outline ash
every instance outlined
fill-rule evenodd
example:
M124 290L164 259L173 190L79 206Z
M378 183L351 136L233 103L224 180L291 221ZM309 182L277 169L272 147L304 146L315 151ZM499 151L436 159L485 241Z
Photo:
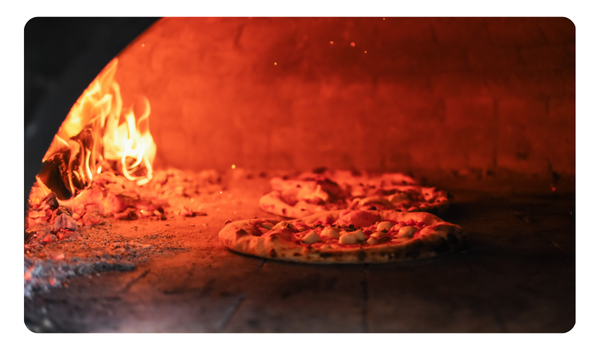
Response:
M51 288L67 286L69 278L80 276L84 276L111 271L126 271L135 269L137 265L147 262L150 257L157 255L167 255L186 250L177 240L172 238L176 237L160 229L134 237L129 237L115 232L126 230L137 235L137 226L124 225L113 219L108 219L101 225L82 228L79 232L81 237L76 239L55 240L45 245L38 245L34 248L25 250L24 270L25 276L25 296L31 296L32 292L39 291L47 291Z
M95 203L91 201L68 206L59 205L52 193L30 207L26 224L24 254L25 297L31 297L34 292L46 292L53 288L66 287L70 278L85 276L112 271L129 271L148 261L151 257L178 253L186 250L174 234L174 226L178 219L207 216L205 209L216 203L224 188L219 174L214 171L205 171L201 173L193 173L170 169L158 172L152 181L146 186L134 186L122 177L111 175L111 182L104 181L94 185L89 191L96 191ZM135 200L118 200L116 205L108 199L122 198L126 189L129 197ZM99 207L109 209L98 211ZM90 216L94 220L86 220Z

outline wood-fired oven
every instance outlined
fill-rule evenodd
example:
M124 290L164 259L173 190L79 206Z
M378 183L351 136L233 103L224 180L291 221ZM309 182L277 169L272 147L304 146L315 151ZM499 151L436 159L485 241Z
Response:
M575 324L575 27L567 18L258 18L153 18L131 30L136 34L149 26L123 50L93 64L86 83L64 79L65 103L40 111L27 123L26 138L44 142L26 144L26 199L39 173L61 173L60 160L50 165L45 153L79 95L110 60L124 111L131 105L137 118L148 111L148 129L155 144L153 188L169 201L162 209L148 205L134 213L121 208L109 216L92 218L69 212L81 226L76 238L50 233L45 242L25 246L25 323L33 332L568 332ZM235 254L220 243L217 234L226 221L275 216L259 209L258 198L269 191L271 177L320 168L375 172L404 172L425 184L446 189L455 200L440 217L463 227L469 238L468 250L433 258L386 264L319 265L281 262ZM58 198L66 201L86 187L80 180ZM119 191L137 191L134 178ZM26 230L26 244L42 235ZM95 166L90 175L103 172ZM70 152L61 162L69 163Z

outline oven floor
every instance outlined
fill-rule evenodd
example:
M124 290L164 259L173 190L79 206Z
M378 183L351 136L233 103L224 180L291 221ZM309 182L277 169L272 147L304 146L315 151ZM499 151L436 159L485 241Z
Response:
M226 220L273 216L261 211L257 205L260 195L269 191L268 179L255 177L230 183L220 202L206 208L207 216L187 218L180 217L163 221L112 221L102 226L121 238L157 235L171 240L176 248L155 254L124 271L101 272L69 279L65 286L36 292L25 298L25 324L35 332L388 332L567 332L575 325L575 196L571 191L515 190L518 186L494 186L484 180L463 181L461 186L443 185L455 196L455 202L441 217L464 228L471 244L467 252L395 264L317 265L289 263L261 259L233 253L220 244L217 235ZM72 258L65 245L66 261Z

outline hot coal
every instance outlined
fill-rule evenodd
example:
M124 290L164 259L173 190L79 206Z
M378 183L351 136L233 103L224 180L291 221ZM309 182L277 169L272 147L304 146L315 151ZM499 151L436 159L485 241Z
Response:
M38 240L42 240L46 237L51 237L48 241L36 245L30 244L25 246L25 295L29 296L36 291L46 291L50 289L65 286L70 278L108 271L126 271L134 269L137 265L147 262L150 257L185 251L184 247L173 236L158 228L140 235L128 236L116 232L123 232L123 225L116 229L112 226L117 224L115 219L109 219L100 225L84 227L78 231L60 230L56 235L49 232L43 234Z
M203 206L219 200L223 189L220 175L215 171L206 171L194 173L170 169L156 172L154 179L142 187L113 172L104 172L96 177L91 186L74 199L60 203L54 191L42 198L39 185L32 190L25 232L25 277L26 295L36 290L42 291L65 284L69 278L101 271L131 269L153 256L185 250L173 237L161 230L155 230L131 237L114 230L113 225L127 225L126 222L145 221L160 221L206 216Z

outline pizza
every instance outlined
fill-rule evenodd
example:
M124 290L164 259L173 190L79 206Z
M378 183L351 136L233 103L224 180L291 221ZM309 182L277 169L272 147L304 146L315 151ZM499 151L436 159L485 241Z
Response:
M260 197L259 206L267 212L290 218L298 218L325 211L348 209L359 210L398 210L404 212L426 211L439 214L449 206L452 196L445 191L433 187L419 186L412 177L399 173L387 173L379 175L372 175L362 172L338 171L323 171L319 172L306 172L294 177L276 177L271 180L272 191Z
M432 214L424 212L399 212L395 210L370 211L358 210L340 210L320 213L294 220L254 219L228 222L219 233L220 241L231 250L244 254L270 259L310 263L388 263L436 256L465 249L467 241L465 233L460 226L446 222Z

